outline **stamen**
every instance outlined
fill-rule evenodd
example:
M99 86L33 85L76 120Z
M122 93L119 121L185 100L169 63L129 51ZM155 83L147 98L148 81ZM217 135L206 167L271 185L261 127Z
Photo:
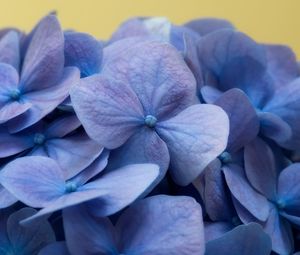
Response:
M284 209L286 205L286 202L282 199L278 199L276 202L277 208L280 210Z
M77 188L77 184L71 181L67 181L65 187L65 192L67 193L71 193L76 191L78 187Z
M11 91L10 94L10 98L15 101L18 101L20 99L21 95L21 93L19 89L15 89Z
M34 137L34 143L38 145L42 145L45 141L46 138L44 137L46 136L40 133L36 133Z
M147 115L144 120L145 125L149 127L150 128L154 128L157 122L157 121L156 117L155 117L151 115Z
M231 154L225 151L226 152L224 152L220 155L218 157L220 161L224 164L227 164L232 162L232 159Z

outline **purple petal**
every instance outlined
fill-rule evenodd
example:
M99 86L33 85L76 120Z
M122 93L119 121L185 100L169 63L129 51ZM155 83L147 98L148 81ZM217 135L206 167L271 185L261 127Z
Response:
M49 157L55 160L63 171L66 180L75 176L81 171L87 167L100 155L104 148L89 138L85 133L81 132L81 133L60 139L53 139L46 141L45 145L48 157ZM38 151L34 151L31 155L39 155Z
M142 107L137 97L129 86L122 82L108 79L100 75L95 75L81 80L80 85L75 87L74 88L71 93L71 99L77 115L89 136L100 144L109 149L117 148L121 145L136 131L137 127L143 123L143 114Z
M255 140L246 146L244 152L245 168L245 172L248 179L252 186L262 194L268 198L273 200L276 195L277 185L277 173L274 155L271 149L264 141L257 137Z
M248 224L239 226L228 232L220 238L210 241L206 245L206 250L205 255L219 255L223 254L256 255L269 255L271 251L272 245L271 241L269 237L263 230L259 224L253 223Z
M54 255L52 254L59 255L70 255L70 254L67 248L66 243L61 241L62 242L55 242L51 244L48 245L42 249L41 250L38 254L39 255Z
M272 250L279 254L290 254L293 250L293 238L290 224L282 217L279 215L277 210L274 206L270 212L270 216L269 216L267 221L263 227L265 232L271 237L272 243Z
M79 173L71 179L71 181L77 183L78 185L82 185L94 177L98 174L102 172L107 165L108 161L109 153L109 151L105 150L103 150L98 158L86 168Z
M23 95L24 100L30 103L31 105L30 109L25 113L10 121L8 125L10 132L14 133L22 130L34 124L52 111L69 95L69 91L72 86L76 85L79 80L79 69L71 67L64 68L64 73L61 79L55 86L43 89L39 91L31 92Z
M14 250L20 251L24 254L37 254L38 251L45 246L55 241L55 235L50 224L45 219L25 227L20 225L19 222L24 219L36 213L36 210L32 208L22 208L22 209L14 213L8 218L7 225L7 232L12 246Z
M289 84L285 86L281 87L281 89L277 90L273 97L263 109L263 111L270 112L277 115L284 121L289 124L292 130L292 136L290 140L286 143L282 144L284 146L290 149L295 149L299 148L300 142L300 133L298 132L300 127L300 121L298 115L300 108L300 77Z
M26 52L22 70L20 83L24 91L29 92L37 90L45 89L57 82L60 78L62 76L64 64L64 36L57 18L53 15L49 15L42 19L34 31L30 43Z
M97 40L88 34L75 32L66 32L64 36L65 36L65 44L64 48L65 54L65 66L75 66L80 69L81 73L84 77L100 72L100 70L102 59L102 44Z
M63 118L59 119L52 123L47 127L46 133L47 137L59 138L63 137L78 128L81 124L77 117L73 114L69 116L64 116Z
M196 19L189 22L184 25L192 29L196 32L203 36L216 31L223 29L234 29L234 26L228 21L224 19L208 18L204 18L200 19Z
M243 169L236 165L231 164L227 166L223 166L223 170L227 184L232 194L238 201L243 206L256 218L261 221L265 221L269 214L269 209L270 211L268 200L263 196L252 188L248 182L244 173Z
M0 148L0 158L4 158L9 156L14 155L27 149L32 147L34 144L31 138L25 135L11 135L6 128L2 127L0 127L0 141L1 139Z
M212 79L218 83L218 87L222 92L232 88L239 88L245 91L255 105L260 106L272 95L273 88L265 76L266 62L264 47L260 45L244 34L230 29L223 29L209 34L201 39L198 46L198 53L203 67L204 77L206 77L206 84L211 85L210 79Z
M12 205L18 201L18 199L16 198L1 185L0 186L0 209L5 208L6 208Z
M221 166L220 161L216 161L220 164L211 164L206 168L204 173L205 177L204 198L205 208L211 220L215 221L230 220L233 214L233 210L230 195L227 190L226 185L223 174L221 170Z
M267 55L268 67L268 71L275 82L275 87L276 85L278 89L282 86L287 84L299 76L299 68L296 57L295 53L289 47L282 45L264 45Z
M206 243L212 240L214 240L221 237L227 232L233 229L234 227L234 225L228 222L224 221L225 222L219 221L221 222L204 222L205 241Z
M116 238L114 231L114 227L108 218L96 217L88 212L87 208L83 206L78 206L63 210L63 218L65 235L68 248L72 255L93 254L105 255L106 254L118 254ZM79 243L78 240L82 240Z
M137 164L135 165L129 165L111 172L101 177L97 180L76 188L75 191L68 193L64 192L61 196L54 201L45 205L46 207L41 210L36 214L23 221L23 223L28 223L40 217L62 209L92 200L90 204L94 214L102 217L114 214L128 205L138 198L153 183L159 174L158 166L151 164Z
M29 156L27 157L19 158L9 163L1 170L0 179L1 184L14 196L24 203L32 207L43 207L59 198L65 192L65 185L63 173L55 161L49 158L36 156Z
M168 44L152 41L140 43L123 52L115 59L104 64L102 73L128 84L134 90L142 105L146 116L150 114L161 120L174 116L184 109L197 101L196 96L196 82L194 76L186 65L181 55L175 48Z
M206 103L212 104L216 102L221 97L223 93L216 88L211 86L205 86L201 88L201 95Z
M292 164L287 167L280 173L278 181L278 191L277 202L282 209L283 209L286 214L293 216L300 216L300 208L299 210L300 202L300 189L299 185L300 181L300 163L295 163L293 164Z
M0 45L0 62L8 64L12 66L17 70L19 70L20 58L20 44L19 39L20 41L19 35L17 32L12 30L13 31L11 31L7 33L1 38Z
M260 121L260 133L265 136L265 137L270 138L280 144L287 141L292 135L292 130L289 124L287 123L280 117L279 116L269 112L258 112L258 116Z
M230 125L230 129L227 147L227 150L231 152L235 152L242 148L256 137L259 131L259 123L257 115L255 110L248 98L241 90L237 89L231 89L223 94L215 103L217 105L221 107L227 114L229 118Z
M124 166L128 164L143 163L154 163L160 165L160 177L159 179L163 178L169 166L170 159L169 152L167 146L163 140L158 136L156 132L147 127L146 128L142 128L131 137L124 145L117 149L111 152L110 159L108 165L108 169L115 169Z
M116 228L120 237L120 247L122 252L126 254L155 254L159 255L168 254L184 255L197 254L204 254L205 247L202 217L202 211L200 206L193 198L181 196L174 197L162 195L147 198L138 202L125 211L121 216L117 223Z
M226 148L229 129L228 117L222 109L216 106L210 105L202 105L198 104L190 107L171 119L157 124L157 132L166 143L170 152L171 164L171 173L175 182L181 185L186 185L192 182L204 169L210 162L214 159Z

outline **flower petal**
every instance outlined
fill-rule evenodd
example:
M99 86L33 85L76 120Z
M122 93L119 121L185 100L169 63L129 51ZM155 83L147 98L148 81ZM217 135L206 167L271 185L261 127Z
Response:
M275 198L276 194L277 186L277 172L275 160L274 155L271 149L264 141L259 138L257 138L246 146L244 151L245 171L247 177L252 186L262 194L271 200Z
M64 37L58 19L53 15L48 15L40 21L40 22L33 32L32 37L26 52L22 70L20 83L24 91L29 92L48 88L58 81L62 75L64 64Z
M107 254L118 254L116 238L114 231L114 227L109 218L103 217L96 217L90 213L85 206L79 206L68 208L63 210L63 216L64 228L66 239L67 245L69 250L73 255L92 254L106 255ZM78 242L79 239L82 242Z
M283 208L284 212L292 216L296 216L300 217L300 208L299 210L300 202L300 189L299 185L300 181L300 163L295 163L293 164L292 164L287 167L280 173L278 181L278 195L277 200Z
M272 250L279 254L291 254L292 251L294 246L292 233L290 224L282 217L279 215L277 210L274 206L270 212L270 216L269 216L267 221L264 225L263 227L265 232L271 237L272 243Z
M160 176L159 181L163 178L169 166L170 159L169 152L167 146L163 140L158 136L156 132L151 129L147 127L146 128L142 128L131 137L124 145L117 149L112 151L110 155L110 159L108 163L108 169L115 169L129 164L144 163L154 163L160 165Z
M44 219L28 226L23 226L19 224L20 221L36 213L36 210L32 208L23 208L18 211L14 213L8 218L7 225L7 233L14 251L21 252L24 254L36 254L42 248L51 243L55 241L55 235L49 222Z
M264 136L271 139L280 144L284 143L285 142L292 137L292 130L289 124L287 123L280 117L279 116L269 112L258 112L258 116L260 121L260 133Z
M218 222L204 222L205 241L206 243L212 240L214 240L221 237L222 236L227 232L233 229L234 227L235 226L231 223L226 221L222 221Z
M59 255L70 255L70 254L68 250L65 242L61 241L62 242L55 242L48 245L42 249L41 250L38 254L39 255L54 255L52 254Z
M262 255L269 255L271 252L272 244L270 239L268 235L264 233L260 225L253 223L248 224L239 226L228 232L219 238L208 242L206 245L206 250L205 255L218 255L225 254Z
M93 75L93 76L82 79L79 86L74 87L71 93L71 99L76 113L89 136L103 146L109 149L117 148L125 142L136 130L139 125L144 122L142 107L137 97L129 86L122 82L106 78L100 75Z
M234 29L234 28L233 24L228 21L224 19L210 18L200 18L202 19L197 19L187 22L189 23L187 23L183 25L192 29L198 33L202 36L206 35L213 32L223 29Z
M0 186L0 209L5 208L6 208L12 205L18 201L18 199L16 198L1 185Z
M0 41L0 62L8 64L12 66L17 70L19 70L20 58L20 44L19 39L20 41L19 35L20 34L13 30L11 30L2 37Z
M65 56L65 66L75 66L79 68L83 77L89 76L96 73L99 73L100 71L102 59L102 44L97 40L88 34L75 32L65 32L64 36L65 38L65 44L64 48Z
M55 161L49 158L36 156L25 157L19 158L9 163L1 170L0 179L1 184L14 196L24 203L32 207L42 207L58 198L64 193L65 185L63 177L63 173Z
M238 89L231 89L224 93L215 103L217 105L221 107L227 114L229 118L230 126L229 138L228 139L227 150L231 152L235 152L242 148L256 137L259 131L259 123L258 118L256 112L254 108L247 97L244 92Z
M244 173L243 169L237 165L231 164L227 166L223 166L223 170L227 184L232 194L238 201L243 206L256 218L261 221L265 221L269 214L269 209L270 211L268 200L263 196L252 188L248 182Z
M103 67L102 73L108 76L110 76L127 84L132 88L139 99L146 115L150 114L154 116L159 120L163 120L174 116L184 109L197 101L196 96L196 82L193 75L185 63L183 58L177 50L169 44L155 41L150 41L137 44L118 55L118 57L105 63Z
M168 254L181 255L204 254L205 247L202 217L202 211L200 206L192 197L177 196L175 197L162 195L149 197L134 204L122 214L117 223L116 228L120 237L120 248L123 253L128 254L139 254L143 255L150 254L155 254L159 255Z
M24 220L23 223L27 224L43 216L62 209L89 201L90 210L96 215L101 217L108 216L117 212L131 203L144 193L152 184L156 179L159 173L158 166L151 164L138 164L134 165L129 165L106 174L96 180L82 186L78 187L76 191L69 193L65 193L55 200L45 205L47 206L34 215Z
M9 120L8 126L11 133L14 133L22 130L34 124L52 111L69 95L69 91L72 86L76 85L79 80L79 69L72 67L66 67L60 81L54 86L37 91L28 93L23 95L25 102L29 102L31 105L30 109L25 113L10 121Z
M228 118L224 111L219 107L211 105L199 105L201 104L189 107L176 116L168 120L157 124L157 132L166 143L170 152L171 164L171 173L175 182L181 185L187 185L193 181L204 169L209 163L213 160L226 148L229 129L229 123Z
M67 137L60 139L51 139L45 142L45 146L48 156L56 161L60 167L63 171L66 180L71 178L87 167L100 155L104 148L92 140L83 132L77 134ZM34 151L31 155L39 155L38 151Z

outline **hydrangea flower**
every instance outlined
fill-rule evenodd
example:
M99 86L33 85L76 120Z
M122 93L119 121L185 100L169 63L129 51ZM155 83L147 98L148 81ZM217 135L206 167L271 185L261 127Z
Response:
M34 124L57 107L68 95L70 88L78 82L79 76L78 69L73 67L64 68L64 37L59 24L55 16L50 15L43 18L29 38L29 43L21 66L20 64L21 60L20 44L18 35L14 31L10 32L1 40L0 44L6 45L6 47L0 47L2 58L1 60L6 62L0 63L0 79L1 83L0 96L0 123L5 123L11 132L16 132L21 130ZM8 41L10 43L3 42L3 40Z
M158 167L152 164L143 164L129 165L101 176L94 181L86 182L101 172L107 164L107 156L98 159L89 167L77 175L70 178L68 173L65 173L54 160L46 157L34 156L29 156L16 159L5 166L0 173L0 182L6 189L23 203L36 208L43 208L39 212L32 216L26 221L31 220L56 211L65 208L97 198L101 198L102 206L98 208L99 214L106 216L114 213L126 206L139 197L155 180L159 174Z
M201 95L206 102L213 103L223 92L233 88L238 88L244 91L247 95L257 113L260 120L260 129L262 134L268 138L272 139L282 146L289 148L293 148L299 145L298 132L299 128L297 123L295 111L299 108L299 100L296 98L300 94L294 90L298 90L297 80L293 81L299 74L299 70L298 65L292 52L287 48L281 49L260 45L242 33L229 29L222 29L201 38L198 47L198 54L202 68L205 86L201 88ZM277 71L277 63L286 57L285 62L280 72ZM286 84L280 87L278 85Z
M24 226L20 225L20 221L31 216L36 213L36 209L25 207L21 209L8 215L11 210L1 211L0 230L0 254L3 255L11 254L26 255L37 255L42 248L55 241L55 236L51 226L47 220L42 219L38 222L34 224L28 226Z
M104 66L101 75L94 75L81 80L80 84L71 91L72 102L77 115L89 136L107 149L117 149L112 154L111 160L113 167L134 162L154 162L159 164L163 172L167 170L169 163L169 156L171 163L171 173L174 179L178 184L187 185L197 177L207 164L221 153L226 146L228 134L228 117L218 106L196 104L195 94L196 88L195 80L180 56L172 46L152 41L151 42L141 43L107 62Z
M267 234L263 232L263 230L259 225L255 223L251 223L244 225L240 225L229 231L222 234L218 233L220 236L216 237L216 231L219 227L214 225L219 223L213 223L213 224L205 226L206 248L205 255L237 254L242 255L268 255L271 253L271 249L272 245L271 240Z
M193 199L189 197L179 196L175 197L161 195L157 196L149 197L134 204L124 211L114 226L108 218L99 218L89 214L87 210L83 207L70 208L63 211L64 226L66 237L66 242L70 253L74 255L89 254L138 254L142 255L151 254L172 254L177 255L204 254L204 238L201 208L199 204ZM83 242L78 242L79 238Z
M296 225L300 223L299 204L299 191L300 165L297 163L288 165L282 170L276 161L273 153L269 146L262 140L258 138L245 147L245 173L242 168L234 167L224 168L225 177L229 188L233 196L233 201L238 214L241 220L245 223L255 221L261 224L266 232L270 235L274 251L280 254L289 254L293 249L293 241L290 222Z

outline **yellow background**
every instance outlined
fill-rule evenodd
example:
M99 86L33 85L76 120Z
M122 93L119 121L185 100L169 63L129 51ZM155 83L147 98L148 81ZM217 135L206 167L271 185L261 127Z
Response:
M0 0L0 26L16 26L28 32L42 16L55 9L64 28L73 28L80 31L88 32L100 38L107 39L120 23L131 16L165 16L175 23L179 24L198 17L220 17L229 19L241 30L260 42L279 43L290 45L300 58L300 0L208 0L85 0L83 1L74 0Z

